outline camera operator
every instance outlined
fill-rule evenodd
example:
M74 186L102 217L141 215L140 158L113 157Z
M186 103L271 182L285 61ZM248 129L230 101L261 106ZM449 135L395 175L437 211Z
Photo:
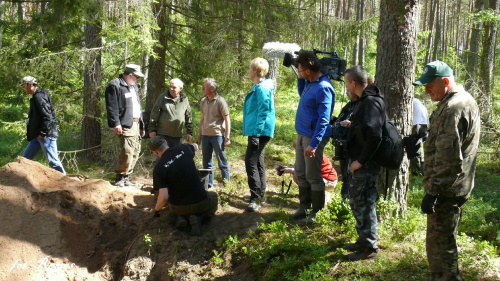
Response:
M350 92L358 97L357 104L353 112L349 129L347 135L347 144L351 177L349 187L349 202L356 221L356 230L359 237L355 244L346 244L344 248L357 252L347 255L348 259L352 261L376 258L378 254L377 237L378 229L376 211L376 202L379 197L375 183L379 170L379 166L372 158L382 139L382 130L386 117L384 95L375 85L368 84L365 70L360 64L345 70L345 76L346 86Z
M325 185L322 178L321 167L323 159L323 150L331 135L331 128L329 122L332 111L335 93L332 85L328 77L328 73L322 73L320 70L321 65L319 60L312 51L301 50L296 60L298 68L298 78L297 82L300 99L296 114L295 127L298 134L297 139L295 167L295 173L298 179L300 208L290 217L294 219L304 218L299 223L307 224L312 222L317 212L324 207L325 199ZM312 211L307 216L306 211L311 208L312 203Z
M352 94L347 89L346 94L350 100L342 109L338 117L332 117L332 143L334 146L335 155L334 160L338 160L340 164L340 171L342 178L343 185L342 183L341 195L344 203L347 198L348 200L348 195L350 176L348 172L348 158L346 146L347 142L347 131L351 123L350 119L358 98L356 95Z

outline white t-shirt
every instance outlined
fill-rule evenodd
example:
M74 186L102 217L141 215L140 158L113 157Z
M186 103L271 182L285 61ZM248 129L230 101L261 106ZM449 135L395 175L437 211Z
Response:
M133 104L133 118L140 118L142 113L141 112L141 108L140 103L139 103L137 94L133 86L129 86L129 89L130 91Z
M426 108L420 100L414 97L413 102L413 125L422 124L428 125L428 112Z

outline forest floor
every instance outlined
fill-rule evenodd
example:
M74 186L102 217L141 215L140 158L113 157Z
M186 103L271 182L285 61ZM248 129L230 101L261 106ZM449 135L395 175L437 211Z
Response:
M216 182L220 205L215 216L203 224L201 236L191 236L188 230L177 230L168 208L162 209L160 218L152 219L152 209L156 203L155 195L151 194L152 179L146 174L131 179L139 184L136 188L117 188L105 180L88 178L76 175L66 176L39 163L18 156L16 161L5 165L0 171L0 281L79 280L262 280L271 267L265 264L257 265L247 257L227 250L228 241L245 239L252 233L259 233L266 236L259 227L262 222L287 221L286 215L298 208L297 192L292 188L290 194L284 194L281 183L282 178L269 168L267 172L268 180L267 203L256 213L245 212L247 204L242 197L248 194L243 160L231 161L231 182L224 186ZM384 241L379 242L382 252L378 260L387 271L376 274L367 268L370 277L358 280L399 280L405 274L400 270L411 265L412 280L423 280L430 277L424 251L405 253L406 244ZM327 237L323 247L328 248L333 262L329 275L331 279L353 280L352 275L366 267L380 270L382 266L371 261L362 261L356 264L345 261L341 243L352 238L345 234L330 232L326 234L317 233L318 237ZM500 269L490 268L480 277L476 275L474 280L500 280ZM299 231L313 235L317 230L302 227ZM299 241L300 247L309 241ZM271 279L281 280L286 278L282 276ZM285 176L287 185L291 176ZM269 248L275 240L269 239ZM409 259L407 263L397 261ZM469 268L466 276L471 277Z
M158 219L152 219L151 211L155 203L155 196L149 192L152 181L147 178L132 178L139 183L137 188L117 188L104 180L89 179L79 176L65 176L39 163L19 157L16 161L5 165L0 172L0 280L212 280L255 280L260 278L253 275L250 261L234 259L227 255L221 256L224 266L211 266L215 248L229 235L242 237L250 230L256 230L258 223L278 218L283 212L297 208L299 204L290 196L280 195L278 190L269 190L267 203L256 213L245 212L247 204L242 200L248 191L234 189L237 185L219 186L220 205L216 215L203 224L202 236L191 236L188 231L177 230L174 226L168 210L164 209Z

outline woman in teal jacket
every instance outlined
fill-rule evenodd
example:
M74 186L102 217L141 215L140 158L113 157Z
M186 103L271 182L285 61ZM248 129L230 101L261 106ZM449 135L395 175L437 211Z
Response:
M245 99L243 115L243 135L248 137L248 142L245 160L245 164L250 192L250 197L244 198L250 203L246 211L253 212L257 211L265 200L266 180L266 176L264 162L265 146L273 136L275 124L275 114L273 94L274 86L273 80L264 78L270 68L267 60L260 58L256 58L251 61L248 73L249 77L255 84L247 95Z

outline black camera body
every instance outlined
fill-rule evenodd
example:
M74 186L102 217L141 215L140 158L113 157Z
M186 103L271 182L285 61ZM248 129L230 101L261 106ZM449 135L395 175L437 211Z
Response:
M332 140L332 144L334 147L334 152L335 156L332 159L338 161L345 160L348 158L347 147L347 139L337 138L333 138Z
M340 122L346 119L347 116L343 116L343 112L338 118L334 117L329 121L332 126L332 144L334 147L334 151L335 155L332 159L338 161L342 160L346 160L348 158L347 147L347 137L346 139L348 128L341 126Z
M324 73L328 73L329 78L337 81L341 81L345 71L346 67L346 61L340 58L335 51L330 52L317 50L318 49L313 49L314 55L320 54L331 55L329 56L325 56L320 59L321 67L321 71ZM288 53L285 53L283 61L283 65L287 67L294 66L298 69L298 64L292 54ZM299 54L296 51L295 54ZM307 51L306 49L302 51Z

